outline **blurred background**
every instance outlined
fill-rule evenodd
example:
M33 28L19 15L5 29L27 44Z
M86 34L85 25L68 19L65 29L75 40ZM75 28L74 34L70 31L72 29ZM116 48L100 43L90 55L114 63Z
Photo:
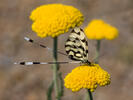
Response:
M43 39L36 36L36 34L31 30L31 26L32 22L29 19L30 12L38 6L40 5L52 3L60 3L73 6L77 8L82 12L85 17L85 21L81 27L83 28L93 19L102 19L108 23L118 28L120 33L118 38L111 41L107 40L103 40L101 45L100 58L100 66L111 74L111 84L106 87L98 87L93 94L94 96L94 100L133 100L133 0L0 0L0 46L0 100L46 100L46 92L51 81L53 76L52 73L51 65L34 65L29 67L18 65L12 64L17 61L52 61L52 53L49 51L38 46L29 43L24 40L24 36L27 36L31 38L52 48L53 39L49 37ZM69 90L65 88L64 90L65 94L62 98L62 100L84 100L84 96L86 91L83 88L80 92L73 93ZM78 64L66 64L61 66L60 71L63 72L63 78L74 68L78 66ZM93 61L95 54L95 48L96 42L93 40L88 40L89 44L89 60ZM61 51L65 53L64 44L69 34L64 34L59 36L59 43L58 47ZM59 61L70 61L67 57L59 54L58 57ZM53 94L52 94L54 99L54 92Z

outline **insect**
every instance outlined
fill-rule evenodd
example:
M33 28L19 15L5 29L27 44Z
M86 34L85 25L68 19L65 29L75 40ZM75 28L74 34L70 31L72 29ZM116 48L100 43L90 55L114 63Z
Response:
M88 60L88 43L85 37L84 31L80 28L77 27L73 29L66 42L65 47L66 53L67 53L69 58L76 61L81 61L82 63L89 64L90 66L91 62L89 61Z
M25 62L25 61L17 63L15 62L14 64L26 65L41 64L60 64L75 63L81 63L91 65L91 63L92 62L88 61L88 43L85 37L84 31L81 28L75 27L71 32L65 44L65 49L67 54L60 52L62 51L57 51L57 53L67 56L72 60L73 60L75 61L67 62L68 61L64 62ZM38 43L31 39L27 37L24 38L24 39L29 42L32 43L36 44L42 47L52 51L53 49L50 48L44 45Z

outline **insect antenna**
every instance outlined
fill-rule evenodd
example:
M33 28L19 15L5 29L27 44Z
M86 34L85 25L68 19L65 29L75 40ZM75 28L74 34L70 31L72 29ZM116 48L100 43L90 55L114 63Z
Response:
M25 40L31 43L38 45L43 48L45 48L51 51L53 51L53 49L46 46L37 42L30 38L26 37L24 37ZM67 56L68 55L58 50L57 53Z

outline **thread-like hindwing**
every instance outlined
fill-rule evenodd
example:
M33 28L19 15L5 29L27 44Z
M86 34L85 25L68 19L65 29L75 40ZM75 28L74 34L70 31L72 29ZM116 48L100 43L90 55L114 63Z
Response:
M76 61L66 62L68 61L62 62L37 62L39 61L35 62L29 62L25 61L19 62L15 62L14 64L26 65L41 64L62 64L79 63L83 62L81 63L86 63L90 65L91 65L91 62L88 61L88 44L85 37L83 30L79 28L74 28L70 34L69 37L66 42L65 46L66 52L68 55L70 59L74 60ZM35 41L27 37L24 38L24 39L29 42L32 43L39 45L39 46L47 49L52 51L54 50L42 44L38 43ZM57 53L64 55L65 55L68 56L60 51L57 51Z
M81 28L77 28L77 27L73 29L68 38L65 45L65 49L67 54L68 54L69 58L73 60L85 62L88 61L88 44L86 40L85 35L82 29Z

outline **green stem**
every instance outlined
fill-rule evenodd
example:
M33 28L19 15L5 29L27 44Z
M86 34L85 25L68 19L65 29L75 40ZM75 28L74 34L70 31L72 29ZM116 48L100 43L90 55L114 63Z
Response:
M58 79L58 66L59 68L58 64L53 64L53 78L55 90L56 100L60 100L59 92ZM57 44L58 40L58 39L59 38L55 37L53 43L53 61L56 62L57 62L57 46L58 42Z
M58 76L59 76L60 88L59 87L60 91L59 89L59 95L60 97L64 95L64 84L63 86L64 82L62 78L62 73L60 72Z
M87 93L88 91L89 100L93 100L93 97L91 92L88 88Z
M96 51L95 63L99 64L98 63L100 50L100 46L101 40L97 40Z
M53 80L49 87L47 93L47 100L52 100L52 93L54 85L54 84Z

